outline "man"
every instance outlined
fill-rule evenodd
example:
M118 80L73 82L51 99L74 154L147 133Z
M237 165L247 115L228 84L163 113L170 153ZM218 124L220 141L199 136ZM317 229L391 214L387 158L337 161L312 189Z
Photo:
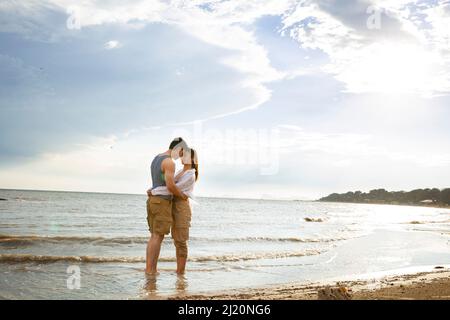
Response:
M183 157L183 153L188 147L185 141L181 138L175 138L170 144L167 151L156 156L152 162L151 167L152 184L152 189L165 185L172 195L152 195L150 190L148 191L147 210L147 219L151 236L147 244L146 259L146 273L153 274L157 273L157 264L160 252L161 245L165 235L169 234L172 223L172 197L177 197L186 200L187 196L182 193L177 187L174 182L175 164L174 160Z

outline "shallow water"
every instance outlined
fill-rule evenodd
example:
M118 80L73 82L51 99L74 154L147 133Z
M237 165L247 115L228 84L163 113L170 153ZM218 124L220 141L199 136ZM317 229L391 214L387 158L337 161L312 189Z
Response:
M148 235L146 221L145 196L135 195L0 190L0 197L8 200L0 202L0 298L8 299L29 298L46 299L71 298L104 299L117 298L121 299L165 296L177 293L194 293L260 286L292 282L312 281L406 268L443 264L450 264L450 209L379 205L324 203L313 202L199 198L194 208L189 249L190 258L186 277L176 277L174 250L170 237L164 241L159 265L160 275L155 278L144 276L145 248ZM80 269L80 288L68 288L71 272L71 266ZM322 222L306 222L305 218L321 219Z

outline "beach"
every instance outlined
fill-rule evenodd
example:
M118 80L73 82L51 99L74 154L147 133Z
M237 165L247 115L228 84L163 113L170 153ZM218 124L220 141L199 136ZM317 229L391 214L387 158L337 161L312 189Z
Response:
M267 287L237 292L225 292L212 294L198 295L180 295L167 298L169 299L206 300L313 300L320 299L318 292L328 287L337 288L339 287L347 289L351 300L450 300L450 268L443 268L446 270L384 277L376 279L364 280L342 281L324 283L294 284L275 287Z
M0 289L0 300L127 300L292 299L309 300L342 299L450 299L450 0L333 1L329 0L148 0L119 1L115 0L0 0ZM248 304L236 316L278 317L278 310L260 312ZM190 312L186 303L170 302L185 305L177 315L184 318L201 318L205 313ZM335 315L374 316L373 310L338 312L323 307ZM170 315L165 302L159 304L164 314ZM303 309L297 308L291 314L303 316ZM425 316L436 310L423 308ZM379 307L381 316L390 313Z
M372 284L383 284L382 278L428 273L441 274L437 266L443 266L447 272L450 263L450 209L364 204L330 203L302 201L236 199L218 198L197 198L194 205L189 244L189 255L186 274L180 278L176 273L175 249L170 235L164 239L158 266L159 274L155 277L145 276L145 250L149 235L146 218L146 195L0 190L0 214L0 299L167 299L179 297L208 299L223 297L253 299L265 298L270 299L314 299L320 286L334 285L338 282L346 282L348 287L356 292L358 288L374 288ZM430 297L440 296L431 292Z

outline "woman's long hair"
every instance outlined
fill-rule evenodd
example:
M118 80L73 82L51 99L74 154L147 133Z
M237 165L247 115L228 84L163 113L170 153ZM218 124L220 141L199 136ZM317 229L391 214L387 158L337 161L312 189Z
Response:
M199 173L198 164L198 159L196 150L195 150L191 148L191 168L194 169L195 169L195 180L197 181Z

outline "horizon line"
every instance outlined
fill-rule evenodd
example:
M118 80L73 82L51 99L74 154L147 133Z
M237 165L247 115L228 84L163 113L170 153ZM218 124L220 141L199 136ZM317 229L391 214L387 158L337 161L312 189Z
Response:
M26 191L49 192L72 193L85 193L100 194L123 195L147 195L144 193L137 193L115 192L91 191L62 190L39 189L9 188L1 188L0 186L0 191ZM288 201L294 201L311 202L318 201L318 199L310 200L305 199L287 198L249 198L243 197L221 196L195 196L201 198L222 199L243 200L253 200Z

